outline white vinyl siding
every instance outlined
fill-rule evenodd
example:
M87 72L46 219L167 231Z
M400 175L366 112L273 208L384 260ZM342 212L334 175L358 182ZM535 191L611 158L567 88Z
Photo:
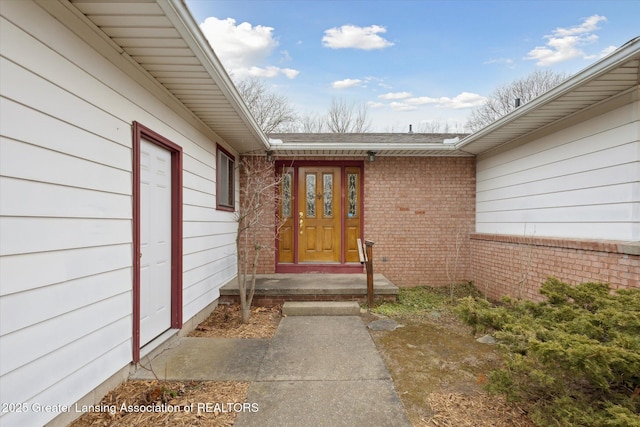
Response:
M153 84L141 85L146 77L127 63L115 65L104 56L123 58L105 44L97 51L32 1L10 1L2 4L0 70L2 124L0 134L0 349L0 401L71 405L132 361L132 123L137 120L183 148L183 235L183 321L190 319L219 296L219 288L235 276L234 214L215 210L216 143L224 143ZM0 414L0 425L44 425L58 414L32 411L26 414Z
M619 240L640 240L640 128L639 101L634 102L519 146L495 154L489 153L480 157L477 163L476 232L507 234Z

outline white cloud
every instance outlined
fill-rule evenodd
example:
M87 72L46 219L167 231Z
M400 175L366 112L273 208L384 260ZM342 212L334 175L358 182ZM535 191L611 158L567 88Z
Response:
M614 52L617 48L617 47L612 45L602 50L599 55L600 58L604 57Z
M368 103L367 101L367 106L371 108L383 108L386 104L379 102L369 101Z
M281 57L281 61L284 62L288 62L292 59L288 51L286 50L282 50L281 52L280 50Z
M600 28L596 25L601 21L607 21L606 17L598 15L592 15L584 20L584 22L580 25L568 28L556 28L553 35L560 37L572 36L586 33L590 33Z
M251 76L265 78L273 78L278 76L283 75L290 79L294 79L300 72L294 69L275 67L276 66L260 67L253 66L245 69L240 69L240 73L236 72L235 75L244 76Z
M290 68L283 68L272 66L263 66L278 44L273 35L274 28L260 25L254 26L247 22L236 24L236 20L232 18L220 19L213 17L209 17L199 26L228 72L235 77L242 78L247 76L270 77L275 77L279 75L284 75L289 78L294 78L300 73ZM288 53L283 53L284 58L289 60Z
M530 60L535 60L537 65L542 66L547 66L566 61L575 58L592 59L598 56L586 54L580 47L595 42L599 37L592 33L599 29L598 23L607 21L606 17L598 15L592 15L584 20L580 25L567 28L557 28L549 35L544 36L547 41L545 46L537 46L528 53L525 59Z
M278 44L273 35L273 28L259 25L255 26L247 22L236 24L236 20L231 18L221 19L214 17L208 17L200 26L219 58L233 68L249 66L267 58Z
M332 87L335 88L340 89L352 87L361 85L362 81L363 80L357 79L346 79L342 80L336 81L332 83Z
M402 102L398 102L394 101L389 104L389 105L393 110L398 111L410 111L417 110L419 106L413 105L408 104L410 103Z
M378 33L385 33L387 28L377 25L373 25L366 27L360 27L352 25L344 25L340 27L336 27L326 30L322 40L323 46L328 47L333 49L348 48L367 50L383 49L394 45L395 44L378 35Z
M390 93L382 94L377 97L385 100L400 99L405 99L411 97L411 93L409 92L388 92Z
M281 71L281 73L285 75L287 78L292 79L293 79L299 75L299 70L297 70L289 68L282 68Z
M393 109L398 109L404 106L408 110L410 106L416 108L421 105L433 105L442 108L458 109L473 108L482 105L486 99L482 96L474 93L463 92L453 98L447 97L434 98L425 96L421 97L408 98L401 103L391 103L396 105L391 105Z

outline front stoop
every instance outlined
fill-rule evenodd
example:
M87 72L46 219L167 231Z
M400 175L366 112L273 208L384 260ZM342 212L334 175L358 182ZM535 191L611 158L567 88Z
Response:
M272 306L284 303L288 301L309 302L318 301L351 301L365 303L367 298L366 274L269 274L257 276L253 306ZM374 274L374 292L376 301L396 301L399 291L398 287L381 274ZM220 303L239 303L239 293L237 279L226 284L220 291Z
M283 304L282 310L282 314L286 316L356 316L360 314L360 307L358 302L352 301L288 301Z

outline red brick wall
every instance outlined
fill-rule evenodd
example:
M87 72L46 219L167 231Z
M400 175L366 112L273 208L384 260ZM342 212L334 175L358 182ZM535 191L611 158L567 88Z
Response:
M446 260L450 260L450 275L461 281L470 279L470 250L468 235L473 229L475 218L475 160L471 158L441 157L379 157L373 162L364 162L364 238L374 241L374 272L384 274L398 286L415 286L419 285L442 286L449 283ZM275 251L271 249L262 251L258 265L260 273L269 274L275 272ZM314 157L309 160L363 160L359 158ZM262 229L261 241L269 242L268 229ZM453 274L457 239L459 244L456 270Z
M574 284L591 281L609 283L613 289L626 288L640 288L640 256L636 255L640 248L617 242L610 242L553 238L498 235L476 233L471 235L471 273L476 287L488 297L495 299L505 296L541 301L543 297L539 293L540 284L551 275L567 283Z
M450 282L446 269L448 259L452 278L456 247L456 237L459 241L458 264L455 274L457 281L470 280L470 249L468 235L473 229L475 218L475 159L450 157L376 157L375 162L365 162L364 178L365 188L365 218L364 237L375 242L373 249L374 257L374 271L383 274L398 286L416 286L420 285L443 286Z
M277 206L277 196L274 195L274 199L266 202L274 205L273 211L268 211L268 215L264 215L260 223L255 226L257 237L257 241L261 246L258 262L257 270L258 274L269 274L275 272L275 266L274 262L275 258L275 210ZM276 175L273 162L267 162L265 157L251 157L253 164L254 170L262 170L262 166L269 171L262 171L270 176ZM240 187L241 187L239 204L242 206L243 202L246 197L246 184L247 178L244 169L240 167ZM252 274L251 264L254 259L254 252L251 234L247 243L242 242L240 246L248 248L248 254L247 259L250 261L247 273Z

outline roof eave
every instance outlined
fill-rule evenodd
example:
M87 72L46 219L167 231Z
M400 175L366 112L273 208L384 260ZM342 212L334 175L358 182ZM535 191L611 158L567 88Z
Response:
M256 139L255 150L269 150L270 146L267 136L260 128L235 86L228 74L215 54L208 41L200 29L183 0L169 0L165 1L158 1L157 3L182 37L207 70L236 112L250 130Z
M316 143L312 142L306 143L284 143L278 144L272 144L271 149L275 151L284 150L322 150L333 151L337 150L350 151L373 151L379 153L386 151L409 150L425 150L448 151L456 151L454 144L446 145L434 143L418 144L378 143L369 144L355 143Z
M473 154L455 148L453 143L445 145L432 143L418 144L400 144L402 143L384 144L378 143L374 144L352 143L311 143L284 143L272 144L271 150L275 155L288 156L367 156L372 152L377 156L385 156L400 157L405 156L420 157L424 156L431 157L435 156L440 157L466 157L473 156Z
M638 51L640 48L640 37L636 37L605 58L588 67L554 88L478 131L464 138L456 144L456 149L462 149L469 146L494 132L499 129L521 118L569 92L610 71L629 60L638 55Z

